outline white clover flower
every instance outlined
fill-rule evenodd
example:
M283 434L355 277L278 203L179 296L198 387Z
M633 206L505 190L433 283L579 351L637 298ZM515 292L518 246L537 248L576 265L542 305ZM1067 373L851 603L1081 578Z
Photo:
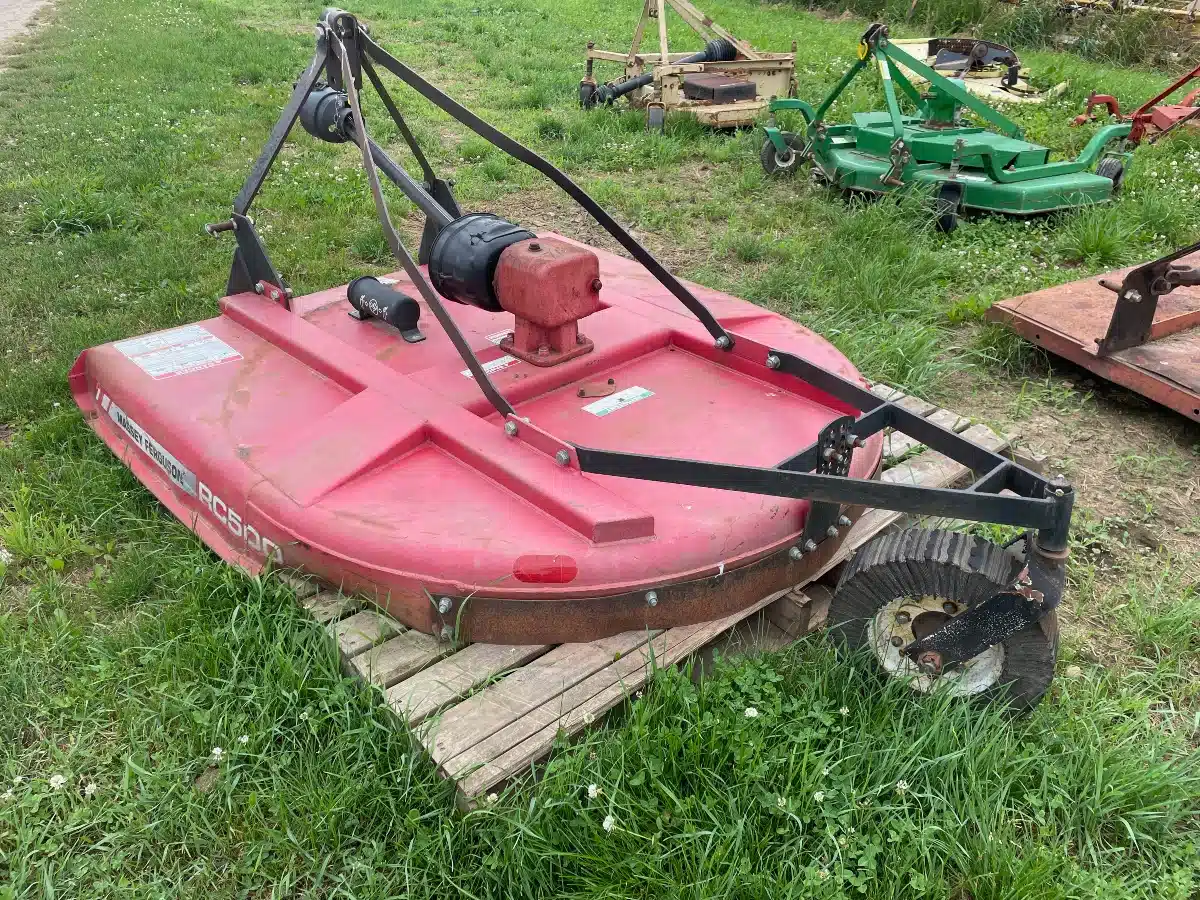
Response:
M0 796L0 802L7 803L13 799L14 795L13 789L9 788Z
M821 880L825 880L829 877L829 873L827 869L823 868L818 871L818 876Z
M849 708L843 705L839 710L840 715L844 716L848 716L850 712Z
M52 789L57 790L61 789L66 784L66 778L60 774L55 774L49 778L49 784Z
M585 711L582 716L581 720L584 725L591 725L595 721L594 716L590 711Z
M498 800L498 794L494 793L489 793L486 798L486 802L490 805L495 804Z
M604 818L602 825L603 829L607 832L612 832L615 826L615 818L610 814Z
M98 791L98 787L95 782L90 782L85 785L83 792L84 796L90 798Z
M786 799L782 796L777 796L776 804L779 809L785 809L787 805Z
M21 785L25 780L25 776L21 775L16 775L13 780L14 785Z
M898 780L896 783L895 788L897 792L902 795L906 793L909 787L908 783L904 780Z
M602 793L602 789L597 785L593 783L588 785L587 792L589 799L595 799Z
M301 712L300 717L299 717L301 721L307 721L309 718L309 713L307 709Z
M757 718L759 714L757 709L754 707L747 707L744 712L744 716L747 718Z
M224 755L224 750L219 746L213 746L211 753L211 757L214 762L220 762Z
M242 734L244 735L239 736L238 741L239 745L244 745L248 743L249 739L248 735Z

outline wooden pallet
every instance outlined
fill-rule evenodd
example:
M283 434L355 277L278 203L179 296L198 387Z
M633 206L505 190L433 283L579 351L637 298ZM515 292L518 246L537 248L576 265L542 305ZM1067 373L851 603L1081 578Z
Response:
M547 755L559 734L572 735L592 724L644 685L656 667L672 666L715 646L779 647L821 626L832 592L823 584L854 551L875 536L902 523L903 515L883 510L868 510L852 529L837 554L809 583L765 597L738 613L716 621L659 631L628 632L593 642L557 645L506 645L474 644L458 649L431 636L412 631L356 599L321 590L311 583L293 579L301 603L336 641L347 671L381 690L384 701L414 732L442 775L455 781L460 804L467 808ZM899 433L886 436L883 480L933 487L954 485L969 475L967 468ZM871 390L992 450L1011 452L1012 443L986 427L881 384ZM1037 459L1016 456L1024 465L1037 465Z

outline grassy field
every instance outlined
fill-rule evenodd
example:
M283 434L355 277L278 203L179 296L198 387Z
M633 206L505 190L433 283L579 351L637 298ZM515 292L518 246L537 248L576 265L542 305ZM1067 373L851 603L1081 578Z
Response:
M584 40L620 49L637 21L637 0L600 7L575 0L369 0L354 7L385 45L489 119L560 163L680 274L788 313L832 338L867 373L1024 435L1077 483L1080 497L1060 678L1048 700L1026 720L959 703L918 701L809 639L785 653L729 663L701 682L665 672L622 714L556 754L539 782L518 785L475 812L460 815L429 762L368 693L341 676L335 654L275 579L253 580L224 567L150 498L87 429L71 403L64 375L82 347L214 314L232 245L202 236L201 224L222 218L309 53L317 6L284 0L61 0L50 21L0 66L0 439L0 898L526 897L1148 898L1187 900L1200 893L1200 432L1179 418L1045 358L980 320L991 301L1158 253L1200 235L1200 138L1183 134L1139 150L1118 204L1029 223L981 217L942 237L919 200L849 205L801 182L766 182L758 162L759 135L717 136L670 118L664 135L645 135L639 114L574 108ZM255 212L276 263L300 293L392 268L351 150L297 138L287 146ZM547 185L400 90L398 97L439 167L455 176L462 205L609 245ZM764 48L798 43L800 96L820 96L849 64L862 21L812 17L794 6L720 0L704 10ZM1035 139L1074 154L1090 133L1066 125L1093 88L1136 102L1164 84L1171 73L1110 69L1074 55L1022 54L1043 84L1071 81L1061 99L1013 112ZM837 117L879 101L867 78L837 107ZM393 211L411 236L421 223L398 198ZM397 140L375 115L380 143Z

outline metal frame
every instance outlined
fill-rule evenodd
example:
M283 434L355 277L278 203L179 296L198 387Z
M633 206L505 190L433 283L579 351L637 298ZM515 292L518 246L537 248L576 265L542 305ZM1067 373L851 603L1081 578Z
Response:
M1064 478L1048 479L804 359L726 331L706 307L591 198L556 167L480 119L379 47L353 15L328 9L318 25L317 51L301 77L235 202L231 221L208 227L211 232L236 230L246 277L230 287L265 281L282 286L264 251L246 255L246 247L262 248L247 212L308 96L325 70L331 86L346 92L353 115L347 137L359 145L383 229L397 258L446 331L500 417L496 427L507 427L515 413L487 376L433 288L394 231L379 187L376 166L428 215L427 226L435 231L456 216L436 199L436 177L372 67L384 68L453 118L516 159L540 171L576 201L702 322L714 340L708 359L746 371L761 368L762 377L777 381L780 375L793 379L797 392L816 398L844 414L824 429L815 442L772 467L741 466L589 448L546 435L544 443L564 462L585 472L810 500L813 506L800 544L787 551L791 561L808 563L829 554L824 541L844 536L850 513L866 506L922 515L943 516L1017 526L1033 530L1027 543L1027 579L1022 582L1027 611L1036 618L1058 604L1061 595L1074 494ZM847 477L850 455L868 438L890 427L972 469L977 479L966 489L932 488ZM420 184L369 138L358 99L363 71L378 90L427 179Z
M1119 286L1101 278L1099 285L1118 294L1105 337L1096 342L1098 355L1106 356L1118 351L1144 344L1195 326L1200 326L1200 312L1191 312L1154 322L1159 298L1172 292L1176 287L1200 285L1200 267L1176 266L1175 261L1200 251L1200 241L1137 267L1127 273Z

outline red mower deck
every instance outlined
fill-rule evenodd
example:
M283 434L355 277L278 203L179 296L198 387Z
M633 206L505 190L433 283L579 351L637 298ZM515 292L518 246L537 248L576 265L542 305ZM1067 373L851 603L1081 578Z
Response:
M97 432L170 509L226 560L254 572L266 561L307 570L343 590L369 593L407 626L435 633L442 627L437 598L472 596L463 625L475 641L585 640L645 626L662 627L717 618L802 579L820 556L794 561L786 554L802 530L808 501L594 475L557 463L555 438L594 447L664 454L684 448L692 458L773 467L842 413L803 394L797 381L761 368L754 374L714 348L704 329L636 263L598 250L604 309L581 322L595 351L547 369L515 359L496 346L513 328L514 316L455 304L451 313L495 383L530 422L510 438L443 332L432 328L423 343L409 344L381 321L351 319L344 286L295 299L291 311L254 292L225 297L219 318L85 351L70 374L75 398ZM790 320L737 299L690 284L725 327L860 381L852 366L827 342ZM851 476L869 478L879 466L882 440L878 434L854 454ZM658 589L663 601L649 607L644 593Z

